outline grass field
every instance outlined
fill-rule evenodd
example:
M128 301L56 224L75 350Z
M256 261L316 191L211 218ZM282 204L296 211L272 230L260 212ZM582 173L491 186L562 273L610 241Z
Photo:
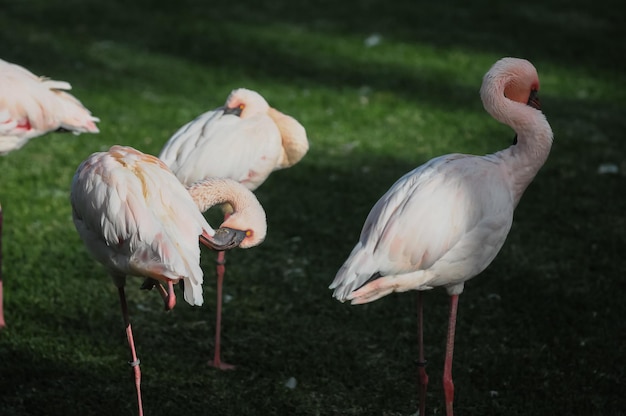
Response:
M354 245L370 207L402 174L437 155L455 152L486 154L510 145L514 132L493 120L482 108L478 93L483 75L500 56L528 58L540 71L542 108L556 133L551 156L521 201L507 243L489 269L468 283L460 299L454 369L457 415L561 415L626 416L626 277L626 196L626 35L619 1L456 2L374 1L261 2L25 0L2 3L0 17L0 57L52 78L71 81L74 93L101 119L99 135L47 135L0 159L0 199L5 215L3 264L7 328L0 333L0 416L47 415L134 415L136 409L126 344L116 290L104 269L87 254L70 219L69 188L74 169L90 154L122 143L156 155L172 132L198 114L222 104L231 90L242 86L259 91L275 107L297 118L306 127L312 147L306 157L292 169L275 172L256 193L268 215L268 236L263 246L229 253L223 335L225 360L238 365L236 372L218 372L205 364L212 357L215 307L214 254L204 251L205 305L197 309L181 301L173 311L164 314L159 296L139 290L140 279L129 279L127 293L143 376L145 415L414 415L417 411L417 338L414 293L394 294L368 305L353 307L334 301L327 287ZM430 381L427 403L428 415L444 414L441 381L448 301L441 289L425 294L425 339ZM599 174L600 166L609 166L618 173ZM210 213L210 223L219 225L218 213Z

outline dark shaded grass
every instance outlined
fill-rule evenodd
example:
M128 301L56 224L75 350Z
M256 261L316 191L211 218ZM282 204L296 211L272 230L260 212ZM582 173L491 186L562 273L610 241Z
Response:
M415 294L391 295L367 306L351 307L332 300L326 287L353 246L370 207L400 175L438 154L453 152L487 153L508 145L514 134L485 115L477 95L482 75L497 58L507 55L527 57L538 67L542 83L542 102L557 137L549 160L521 201L508 241L496 260L481 276L469 282L460 303L454 371L457 415L624 415L624 282L624 175L597 175L599 164L613 162L624 172L624 32L617 2L537 2L516 4L482 1L459 5L452 2L282 2L209 4L205 2L105 2L40 0L4 3L0 17L1 57L55 78L72 81L76 94L102 119L100 135L77 137L55 134L37 140L0 161L0 196L5 212L4 268L8 328L0 334L0 415L135 415L136 411L116 290L100 266L88 257L70 221L69 184L76 166L91 153L121 142L155 154L175 129L202 111L221 104L232 87L245 86L261 91L273 105L296 117L308 128L312 149L299 165L273 174L257 193L268 214L269 239L256 249L229 252L224 319L224 359L239 366L236 372L219 373L205 366L213 350L215 294L212 253L204 253L205 306L195 309L181 302L174 311L164 314L157 294L138 291L139 279L129 279L128 296L142 367L146 415L412 415L417 409ZM445 291L427 292L425 333L430 374L427 414L443 414L441 379L447 310ZM363 39L373 33L383 34L380 47L363 48ZM284 387L292 376L298 381L295 390ZM219 214L213 213L210 223L219 224Z

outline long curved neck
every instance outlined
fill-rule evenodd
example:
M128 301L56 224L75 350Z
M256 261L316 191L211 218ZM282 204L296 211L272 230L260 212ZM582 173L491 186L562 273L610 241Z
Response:
M200 210L204 212L213 206L220 204L226 204L231 208L227 211L228 215L220 227L233 228L231 229L246 231L246 236L238 247L245 248L260 244L265 238L267 231L266 213L254 194L243 185L231 179L219 178L210 178L197 182L189 187L188 191Z
M517 143L493 155L506 161L505 165L513 182L513 194L516 206L523 193L547 159L550 151L553 139L553 132L543 113L531 106L507 99L503 94L496 93L488 95L496 99L489 99L482 95L485 108L495 119L513 128L517 135Z
M187 188L189 193L201 212L204 212L214 206L222 204L230 204L235 212L242 207L249 205L251 199L256 201L256 197L244 186L234 180L223 178L209 178L197 182L191 185Z
M268 112L269 117L275 122L280 132L282 143L282 153L278 164L278 168L286 168L292 166L301 160L308 150L309 146L308 141L304 127L297 121L293 118L271 107Z

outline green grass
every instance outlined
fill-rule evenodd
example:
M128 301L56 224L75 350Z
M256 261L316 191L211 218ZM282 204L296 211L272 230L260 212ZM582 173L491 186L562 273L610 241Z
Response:
M274 173L256 194L268 213L269 237L259 248L229 252L224 319L224 357L239 366L235 372L218 372L205 365L213 351L215 291L212 253L203 252L205 306L195 309L182 302L172 312L164 313L158 295L139 291L140 279L129 279L127 290L142 369L145 415L413 415L417 410L417 339L414 294L391 295L367 306L353 307L336 302L327 287L354 244L370 207L399 176L434 156L450 152L489 153L508 146L514 134L484 113L477 93L484 73L501 56L525 57L535 64L540 74L542 105L556 135L550 158L522 199L508 241L491 267L467 284L460 302L454 369L458 415L625 415L626 317L624 264L625 232L626 113L625 34L620 1L534 1L525 3L377 1L260 2L25 0L4 3L0 17L1 58L24 65L34 72L73 83L74 93L101 119L99 136L50 134L0 159L0 198L5 213L4 242L5 309L8 327L0 333L0 415L136 415L126 344L116 291L104 269L89 257L72 224L68 189L76 166L90 154L121 143L155 155L172 133L195 115L222 104L231 89L242 86L260 91L273 106L297 118L308 129L311 152L296 167ZM447 311L445 290L427 292L425 334L430 381L427 405L428 415L444 413L441 380ZM619 166L619 174L600 175L597 168L605 162ZM369 49L363 41L376 32L383 40ZM284 386L292 376L298 381L294 390Z

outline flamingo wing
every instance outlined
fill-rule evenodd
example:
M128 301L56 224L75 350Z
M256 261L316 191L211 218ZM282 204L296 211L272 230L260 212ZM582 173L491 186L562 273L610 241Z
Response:
M159 158L171 169L180 169L182 162L187 160L193 153L199 145L203 138L212 135L211 131L214 130L217 123L214 122L222 117L224 112L223 107L215 110L206 112L200 115L177 130L173 136L168 140L159 154Z
M0 109L0 135L4 135L8 133L17 127L17 122L11 116L10 112L5 109Z
M71 197L75 224L88 248L96 258L114 272L123 275L129 274L160 279L185 280L185 300L192 305L201 305L203 301L201 287L203 276L199 263L200 251L198 237L206 230L213 232L188 193L160 160L130 148L115 146L108 152L94 154L79 167L73 179Z
M266 115L258 114L245 118L223 113L223 108L203 114L183 127L166 143L159 157L168 165L183 184L190 185L199 180L210 177L230 178L243 184L251 190L256 189L267 177L276 165L281 153L281 140L277 125Z

